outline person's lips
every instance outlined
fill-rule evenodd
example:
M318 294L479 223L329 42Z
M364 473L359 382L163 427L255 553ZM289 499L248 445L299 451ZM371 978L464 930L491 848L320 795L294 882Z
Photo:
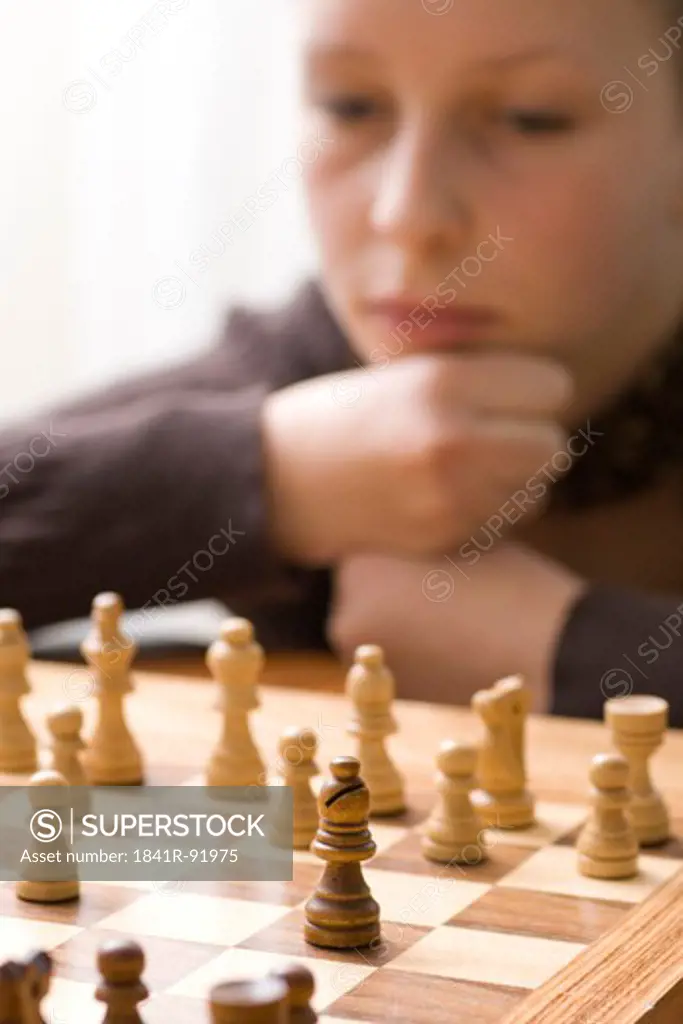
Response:
M380 323L386 331L404 336L408 342L416 348L451 347L471 341L481 340L500 319L499 313L489 307L451 304L443 307L425 308L421 303L403 299L380 299L367 302L364 306L364 313Z

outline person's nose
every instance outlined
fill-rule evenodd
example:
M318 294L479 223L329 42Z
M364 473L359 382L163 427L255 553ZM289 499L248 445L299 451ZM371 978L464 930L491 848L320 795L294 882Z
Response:
M427 126L397 133L380 161L371 217L373 229L399 246L418 248L441 242L457 243L461 241L470 217L466 195L466 153L452 138L445 138Z

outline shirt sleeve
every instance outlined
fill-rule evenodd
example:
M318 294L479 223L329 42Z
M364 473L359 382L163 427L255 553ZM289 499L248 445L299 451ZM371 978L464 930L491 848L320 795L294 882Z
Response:
M87 614L93 595L102 590L117 590L132 609L211 597L251 607L297 599L307 572L282 562L269 543L260 419L267 393L302 379L341 368L349 358L345 342L315 286L306 285L285 308L257 313L239 307L228 317L217 345L184 364L117 384L0 432L0 605L17 607L29 629Z
M605 699L637 694L653 694L664 698L670 703L670 723L672 727L683 728L683 598L654 595L630 589L596 583L583 593L571 610L557 645L554 673L553 713L573 717L602 718Z

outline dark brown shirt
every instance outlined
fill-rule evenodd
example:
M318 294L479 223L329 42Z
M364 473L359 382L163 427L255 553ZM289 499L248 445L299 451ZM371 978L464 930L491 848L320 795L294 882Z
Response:
M288 304L276 310L257 312L239 305L229 313L216 346L180 365L123 382L0 432L0 605L17 607L29 628L86 615L93 595L102 590L119 590L129 608L156 609L186 600L216 597L253 620L266 650L324 647L330 576L328 570L310 571L283 563L268 541L259 414L266 394L291 383L354 366L348 343L314 282L302 286ZM632 692L657 692L672 703L672 723L683 726L683 644L677 637L664 646L683 619L683 594L680 600L600 585L592 588L576 605L558 641L553 685L555 714L600 717L604 698Z

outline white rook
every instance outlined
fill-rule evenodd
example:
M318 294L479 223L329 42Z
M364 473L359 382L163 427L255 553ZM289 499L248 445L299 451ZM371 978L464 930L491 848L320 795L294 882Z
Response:
M661 796L652 784L649 768L649 759L661 744L668 726L669 705L665 699L651 695L635 695L622 698L614 698L607 701L604 708L605 721L611 728L614 745L627 760L630 772L630 788L633 796L627 811L640 845L650 846L665 842L669 838L670 830L669 817Z

